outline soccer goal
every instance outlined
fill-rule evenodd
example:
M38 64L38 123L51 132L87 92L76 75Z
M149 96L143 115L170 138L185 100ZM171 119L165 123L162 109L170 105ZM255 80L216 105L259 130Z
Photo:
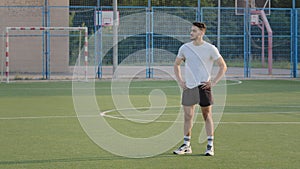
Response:
M50 75L57 76L61 78L67 78L74 73L71 70L72 65L76 64L83 67L84 75L85 80L87 80L88 54L88 27L6 27L3 38L4 48L2 59L2 76L1 80L6 79L7 84L11 80L50 79Z

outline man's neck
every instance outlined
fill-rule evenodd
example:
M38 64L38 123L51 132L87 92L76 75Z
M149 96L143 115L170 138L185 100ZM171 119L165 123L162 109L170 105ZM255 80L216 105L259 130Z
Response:
M204 40L202 39L196 39L198 40L194 40L193 43L195 46L199 46L203 44L204 44Z

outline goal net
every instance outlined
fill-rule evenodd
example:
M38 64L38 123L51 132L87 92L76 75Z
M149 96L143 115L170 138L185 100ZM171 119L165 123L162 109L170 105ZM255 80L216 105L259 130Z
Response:
M87 80L88 52L88 31L87 27L6 27L5 31L3 34L2 48L1 67L1 81L6 80L7 83L12 80L19 80L60 79L71 79L73 74L73 68L75 64L82 67L82 69L76 69L84 72L78 74L86 76L83 78Z

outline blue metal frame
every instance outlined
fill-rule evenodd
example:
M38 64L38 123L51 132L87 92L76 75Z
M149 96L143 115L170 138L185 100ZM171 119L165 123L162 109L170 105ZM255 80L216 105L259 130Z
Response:
M296 8L296 2L297 1L293 0L293 2L291 14L291 38L292 42L291 47L291 65L292 63L291 75L293 78L297 78L298 76L298 18L298 10Z
M244 9L244 76L245 78L249 78L250 76L250 64L249 62L251 54L251 35L250 12L249 8L248 7L245 11ZM246 1L246 6L248 6L248 1Z
M202 17L201 12L202 14L201 4L201 0L198 0L197 10L196 19L198 21L202 21Z
M102 42L102 30L101 24L102 26L102 21L99 17L100 24L98 25L95 24L94 27L94 33L95 39L94 37L95 45L95 65L98 65L94 68L96 69L95 71L97 75L97 78L101 79L103 74L102 73L102 47L103 49ZM102 10L100 6L100 2L97 2L97 7L95 8L95 12L98 11L102 11ZM98 64L97 62L98 59Z
M45 48L45 31L43 31L42 34L42 77L44 80L45 76L45 56L46 58L45 53L46 55ZM45 19L46 15L45 6L43 7L42 18L42 26L45 27Z
M130 7L126 6L119 7L123 9L130 8L145 8L147 13L146 20L146 74L146 78L152 78L154 75L153 65L154 59L153 46L154 48L154 26L153 15L154 9L159 8L175 8L173 7L158 7L152 8L151 4L151 0L148 0L148 7L142 6L135 6ZM299 46L298 48L299 32L298 19L300 10L296 6L296 0L293 0L293 8L287 8L275 9L278 10L291 10L291 34L290 32L291 40L291 58L290 56L291 63L291 67L290 71L291 77L296 78L298 77L298 54ZM249 78L251 75L251 51L251 33L250 14L250 10L245 10L244 21L244 34L240 36L244 36L244 77ZM51 36L49 31L43 31L42 36L43 53L42 62L42 74L44 79L50 79L51 72L50 69L50 62L51 56L50 52L51 46L50 42ZM95 65L97 65L95 69L98 78L102 78L102 36L101 26L94 25L95 43ZM50 22L50 6L47 5L49 0L45 0L42 16L43 16L42 25L45 27L49 27L51 23ZM203 7L201 7L201 0L197 0L197 8L195 16L197 21L203 21ZM111 8L111 6L101 6L101 0L97 0L97 7L85 6L69 6L71 8L94 8L95 11L104 8ZM68 6L62 6L59 7L55 6L55 8L68 8ZM229 35L232 36L239 36L239 35ZM213 37L216 35L209 35ZM221 35L225 37L227 35ZM185 7L188 8L193 8L191 7Z
M46 48L45 51L45 62L46 60L45 67L45 71L46 79L50 79L50 73L51 75L50 68L50 47L51 49L50 42L50 33L47 29L45 32L45 39L46 37L45 42L46 42L45 47ZM45 11L45 27L49 27L50 25L50 13L48 0L45 0L45 7L44 5Z
M148 4L148 8L146 10L146 66L147 64L146 73L146 78L152 78L153 76L153 70L152 66L153 60L153 24L150 23L153 23L153 10L155 9L152 9L151 4Z
M298 20L299 14L298 16L298 11L299 10L295 9L295 45L294 43L295 47L295 64L294 68L295 70L295 74L294 78L297 78L298 76L298 30L299 26L298 24Z

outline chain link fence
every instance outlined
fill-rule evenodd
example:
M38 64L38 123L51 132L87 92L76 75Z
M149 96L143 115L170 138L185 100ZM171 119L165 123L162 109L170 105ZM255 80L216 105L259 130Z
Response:
M125 66L139 66L152 71L150 77L155 77L160 74L151 69L159 66L172 68L178 49L182 44L188 42L191 23L196 20L205 22L208 27L205 40L217 46L229 66L228 75L234 77L244 77L245 43L244 16L235 14L235 8L225 7L220 7L220 22L218 22L218 7L201 7L199 12L199 7L179 7L153 6L149 8L145 6L119 6L118 47L118 64ZM20 26L84 27L88 27L89 33L89 66L97 72L99 78L112 76L113 48L113 27L96 24L97 13L103 11L112 11L112 6L97 6L97 0L95 5L75 6L56 4L48 4L47 9L41 1L35 0L40 4L14 6L4 5L0 6L1 21L0 26L0 32L4 38L5 27ZM20 32L12 36L11 46L13 47L11 57L11 72L15 73L12 79L23 73L38 73L42 75L45 70L47 56L52 61L50 71L55 72L55 64L61 74L69 74L75 64L83 46L81 35L77 33L59 33L53 32L49 34L43 31L29 34ZM292 46L296 44L299 52L299 39L300 28L292 19L293 9L271 8L271 14L267 18L272 29L273 47L273 70L272 75L268 74L267 62L268 52L268 33L266 29L255 25L251 25L251 54L250 63L251 77L291 77L295 65L294 60L299 64L299 59L293 55L294 50ZM5 43L1 40L1 70L5 73ZM37 71L26 71L25 67L36 67ZM300 21L300 12L297 8L296 22ZM298 35L293 35L293 25L297 28ZM292 36L296 36L297 41L293 43ZM61 59L68 64L59 64ZM60 54L63 50L67 55ZM47 40L51 45L46 46ZM68 68L59 69L60 66ZM142 76L147 77L145 72Z

